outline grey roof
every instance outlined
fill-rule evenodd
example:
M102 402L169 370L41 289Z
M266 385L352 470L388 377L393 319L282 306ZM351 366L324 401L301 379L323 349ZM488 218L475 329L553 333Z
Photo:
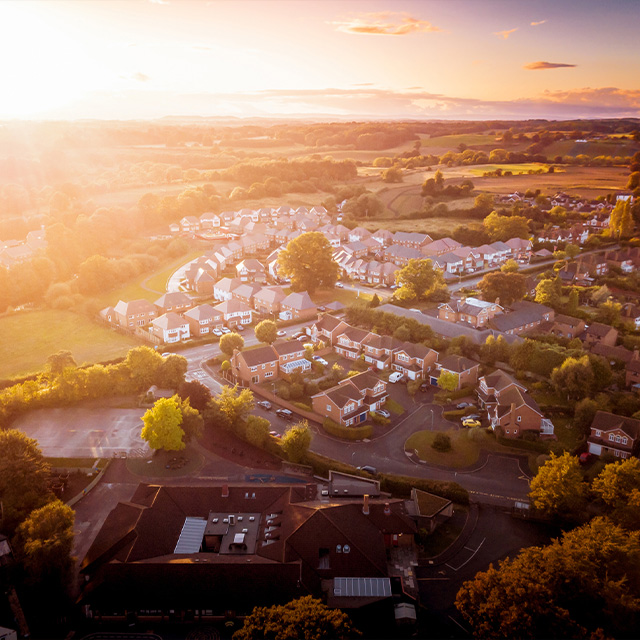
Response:
M512 304L512 312L495 316L491 321L492 326L499 331L507 331L519 328L531 323L542 321L544 319L544 315L553 311L550 307L527 301L521 301Z
M207 526L207 520L201 518L187 517L185 521L178 540L174 550L174 554L190 554L199 552L202 544L205 530Z

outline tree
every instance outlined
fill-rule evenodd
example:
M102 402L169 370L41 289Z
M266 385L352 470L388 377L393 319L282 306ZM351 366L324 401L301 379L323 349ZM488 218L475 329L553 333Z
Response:
M319 287L333 287L338 277L338 265L333 259L333 249L324 234L317 232L304 233L288 243L287 248L279 253L278 258L279 268L283 275L291 278L292 288L296 291L306 291L311 294Z
M438 378L437 383L440 388L447 391L451 392L455 391L458 387L459 382L459 378L457 374L453 372L442 370Z
M570 292L568 297L567 308L567 313L570 315L574 315L578 311L579 305L579 296L578 292L576 288L572 288Z
M397 327L393 333L393 337L400 341L405 342L409 341L411 336L411 332L409 328L406 324L402 324Z
M548 306L554 307L559 304L559 297L555 281L551 279L542 279L536 286L535 302Z
M371 308L377 308L380 304L381 302L379 297L376 292L370 302L368 306Z
M563 394L569 399L581 399L589 395L593 388L595 380L593 369L588 355L585 355L580 358L567 357L559 367L554 368L551 374L551 381L556 390Z
M394 295L397 299L406 301L419 300L427 297L443 280L441 274L433 269L432 261L429 259L411 259L408 263L396 273L396 283L398 287Z
M609 517L615 522L626 528L636 530L640 528L640 460L634 456L623 461L619 461L614 464L608 464L593 481L591 489L595 496L605 504Z
M580 247L576 245L572 244L569 244L565 246L565 252L567 257L572 260L575 259L580 252Z
M585 398L577 403L574 410L574 415L573 424L582 433L587 436L590 435L590 428L596 413L601 408L596 401L590 398Z
M359 637L361 633L352 626L351 622L347 615L338 609L330 609L319 600L309 595L290 602L284 605L275 605L271 607L256 607L245 619L243 627L234 633L233 640L346 640Z
M189 399L182 399L179 395L172 396L176 401L180 409L182 416L182 421L180 425L184 433L183 440L185 444L193 440L197 440L202 436L203 430L203 418L198 410L191 406Z
M518 272L520 267L516 260L512 259L509 259L501 266L500 271L504 273L514 273Z
M486 274L478 284L484 300L494 302L498 299L503 306L508 306L515 301L522 300L526 294L527 289L525 276L518 273L506 273L498 271Z
M254 408L254 394L248 389L239 389L237 385L232 387L225 384L221 392L217 397L211 399L205 411L205 422L208 427L219 427L227 430L236 431L245 423L248 416Z
M601 285L603 286L597 288L591 293L590 298L592 304L598 306L610 298L611 294L611 290L605 285Z
M629 176L628 182L626 188L632 191L640 187L640 171L633 171Z
M163 449L169 451L181 450L185 448L184 438L185 433L181 426L183 417L179 401L176 396L170 398L159 398L151 409L147 410L142 418L144 425L141 432L142 439L148 442L149 446L154 450Z
M49 356L47 360L47 368L52 377L55 377L59 375L67 368L76 368L77 364L71 352L67 350L62 350Z
M244 338L236 332L232 332L224 335L220 338L219 343L220 350L231 358L236 349L240 351L244 346Z
M403 181L403 177L401 169L397 167L391 167L382 171L381 176L382 181L388 183L398 183Z
M0 498L2 505L0 530L11 535L20 522L24 520L30 512L45 505L53 497L48 488L50 469L38 447L37 441L29 438L20 431L11 429L0 431Z
M581 515L586 505L586 493L587 487L583 479L583 473L577 458L565 451L560 457L551 452L551 458L540 467L536 476L531 480L529 496L532 504L536 509L549 516L570 519Z
M480 192L476 197L474 201L474 209L479 215L488 215L493 209L495 203L495 199L493 194L486 192Z
M185 381L185 377L188 367L188 362L185 357L177 354L172 354L164 358L159 368L156 380L158 385L164 388L175 389L181 385Z
M270 345L277 340L277 326L275 322L267 319L260 322L255 328L255 334L257 339L261 342Z
M474 638L592 638L636 636L640 586L640 533L626 531L604 518L596 518L587 524L570 531L546 546L525 548L515 558L502 561L499 566L477 574L473 580L465 582L456 597L456 607L471 626Z
M357 218L365 218L376 217L384 211L385 206L381 200L374 194L369 192L364 192L355 197L349 198L347 202L343 205L342 210L344 214Z
M595 319L599 322L610 325L617 325L620 321L622 305L614 300L607 300L600 305Z
M286 430L281 440L283 450L291 462L298 463L303 459L309 448L311 441L311 433L307 421L302 421Z
M182 400L188 400L191 407L203 413L212 396L210 389L200 382L195 380L192 381L186 381L181 383L178 389L178 394Z
M18 528L16 539L17 554L28 574L29 582L47 593L47 597L53 596L61 590L64 594L70 588L74 570L74 559L72 553L74 534L74 510L59 500L54 500L43 507L33 510Z
M528 221L525 217L517 216L500 216L497 212L493 211L484 219L483 224L485 230L492 241L504 241L513 238L529 238L529 233Z
M271 426L269 420L259 416L249 415L246 424L246 440L251 444L258 447L263 447L269 437Z
M162 366L164 361L163 357L153 349L147 346L141 346L129 350L125 359L124 364L128 368L131 378L136 389L147 389L156 380L158 372Z
M631 204L630 200L619 200L611 212L609 225L611 236L619 238L628 238L633 234L634 223L631 211Z

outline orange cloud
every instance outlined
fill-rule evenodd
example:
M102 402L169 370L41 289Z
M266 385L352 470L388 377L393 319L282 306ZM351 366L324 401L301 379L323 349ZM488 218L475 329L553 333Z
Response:
M507 39L508 39L511 34L518 30L518 28L516 28L509 30L505 30L497 32L494 32L494 35L501 37L506 40Z
M578 66L574 64L562 63L555 63L543 61L536 61L523 66L524 69L533 70L542 70L560 68L572 68Z
M547 22L546 18L545 20L538 21L534 21L530 23L530 26L538 26L543 24Z
M346 33L372 35L407 35L413 33L439 32L441 29L424 20L413 17L405 13L388 12L362 14L340 21L332 22L338 30Z

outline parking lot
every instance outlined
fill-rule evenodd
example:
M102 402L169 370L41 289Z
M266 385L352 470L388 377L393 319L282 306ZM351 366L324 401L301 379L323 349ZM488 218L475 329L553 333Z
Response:
M129 457L145 457L150 454L150 449L140 436L142 425L141 419L145 409L124 409L110 408L92 409L75 407L60 409L43 409L30 412L16 420L13 426L38 441L41 450L46 457L111 457L125 453Z

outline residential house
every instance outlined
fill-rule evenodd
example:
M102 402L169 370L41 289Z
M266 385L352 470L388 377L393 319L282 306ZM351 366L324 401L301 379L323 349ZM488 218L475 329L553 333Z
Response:
M169 312L151 321L148 332L162 343L176 343L190 338L190 330L188 320L174 312Z
M147 325L158 316L157 307L149 301L145 299L140 299L127 302L120 300L116 305L114 309L117 322L120 326L132 329L136 327L142 327Z
M419 249L433 242L432 238L426 234L413 232L398 231L394 234L393 239L394 244L412 248Z
M232 371L236 380L240 380L246 384L252 383L259 384L265 381L274 381L278 379L279 369L278 365L279 359L278 355L272 345L267 345L242 351L235 350L231 359Z
M482 327L486 327L491 319L503 312L503 308L497 302L489 302L470 297L461 297L463 298L451 300L438 306L438 318L449 322L466 323L476 328Z
M317 342L321 341L333 346L336 342L339 335L344 331L351 327L347 323L329 314L318 315L318 319L311 325L310 334L312 341Z
M408 264L409 260L414 259L421 260L425 257L420 250L396 244L394 244L384 249L384 259L387 261L392 262L400 266L404 266Z
M317 315L317 308L306 291L304 292L294 292L285 297L280 304L281 308L279 316L281 320L290 320L294 319L301 320L311 319Z
M350 243L361 242L366 239L371 238L372 233L366 229L362 227L358 226L349 232L348 237Z
M262 290L263 286L253 283L244 283L233 290L232 299L236 299L245 303L248 307L254 308L254 298L255 294Z
M220 216L212 212L205 212L200 217L200 224L202 229L215 228L219 228L221 225L221 220Z
M626 459L632 456L638 456L640 441L640 420L603 411L597 411L592 423L589 436L587 440L589 453L599 456L606 453L612 454L617 458Z
M425 529L430 533L434 531L439 524L444 522L450 518L453 514L453 504L451 500L420 490L414 487L411 492L411 499L413 503L413 513L415 513L419 529Z
M633 350L631 359L625 364L625 381L626 387L632 389L637 392L640 392L640 356L637 350Z
M551 422L545 419L536 402L524 391L519 386L513 385L496 395L497 403L489 409L488 413L491 426L494 431L500 429L506 438L521 438L525 432L536 433L553 434L553 426Z
M497 368L493 373L483 376L479 379L478 386L476 390L479 406L485 408L489 411L499 403L498 399L501 394L511 388L515 387L526 393L526 388L512 376Z
M528 260L531 256L533 244L530 239L512 238L505 242L509 247L513 257L517 260Z
M637 351L633 351L622 346L609 346L596 343L591 347L590 352L594 354L602 357L610 363L610 365L614 367L622 365L626 366L634 359L638 357Z
M591 277L606 275L609 271L609 265L604 253L589 253L591 254L582 255L577 258L578 261L582 270L588 272Z
M445 274L460 274L464 271L465 263L465 259L452 252L448 252L443 254L438 255L431 258L434 268L440 269Z
M278 362L279 370L287 375L295 372L299 372L303 373L311 370L311 362L305 358L305 349L303 345L300 341L293 339L294 340L279 341L273 344L273 348L278 356Z
M584 320L562 314L558 314L550 321L541 323L538 327L535 328L534 332L541 333L551 334L558 337L572 339L582 334L586 327Z
M281 309L281 302L287 297L281 286L271 286L269 287L264 287L253 296L253 302L255 310L262 315L273 317L275 318L279 313Z
M363 343L369 334L368 331L347 325L347 328L342 331L337 337L334 344L335 351L339 354L351 360L356 360L362 352L363 348Z
M441 255L455 250L462 246L461 243L447 237L426 244L421 247L421 251L424 257L430 257L436 255Z
M361 258L367 255L369 251L368 247L362 242L358 241L355 241L341 246L341 250L345 253L355 258Z
M371 235L372 239L379 243L383 247L389 246L394 243L394 234L388 230L384 229L380 229Z
M621 312L621 316L622 320L628 322L632 323L635 330L640 330L640 305L633 303L626 303L622 304Z
M489 245L494 251L494 259L498 264L502 264L512 257L512 250L510 246L504 242L500 241L496 241Z
M519 301L512 304L510 313L498 314L490 321L489 326L507 335L516 335L524 332L533 330L544 322L552 320L556 317L553 309L539 304L527 301Z
M435 367L438 356L437 352L421 344L406 342L393 350L392 370L402 373L404 380L428 379L430 372L435 371Z
M158 309L158 315L170 312L181 314L194 306L193 300L184 293L177 291L179 292L170 292L163 295L155 301L155 305Z
M213 295L214 288L216 281L214 273L210 271L199 268L194 279L192 288L199 294L208 296Z
M477 253L473 247L467 247L463 246L450 252L450 253L459 257L463 260L463 264L462 268L465 273L470 273L482 268L483 262L482 256L478 253Z
M193 233L200 230L200 221L197 217L193 216L186 216L181 219L179 224L183 232L189 233Z
M402 347L403 343L392 336L383 336L373 333L369 333L362 342L365 363L366 362L379 370L383 370L391 367L394 353L397 349Z
M231 328L240 324L245 325L252 324L254 310L245 303L236 299L230 299L232 300L227 300L213 307L222 314L225 324Z
M337 385L327 390L314 395L311 399L314 412L344 426L355 426L366 421L369 412L382 407L387 398L386 383L370 372L364 372L342 381Z
M594 322L586 328L584 332L578 337L589 347L595 344L603 344L607 346L615 346L618 335L617 329L605 324Z
M458 379L456 390L470 386L475 386L478 380L479 363L473 361L465 357L456 355L448 355L436 364L437 371L430 378L431 384L435 385L439 376L442 372L454 373Z
M190 334L195 337L209 334L214 328L218 328L222 326L222 314L209 304L203 304L186 311L183 315L189 324Z
M264 265L256 259L249 258L243 260L236 265L237 278L238 276L243 283L248 281L265 283L266 279L266 274Z
M233 291L238 287L242 285L242 281L238 278L231 278L225 277L215 283L213 290L214 299L222 301L231 300L233 296Z

